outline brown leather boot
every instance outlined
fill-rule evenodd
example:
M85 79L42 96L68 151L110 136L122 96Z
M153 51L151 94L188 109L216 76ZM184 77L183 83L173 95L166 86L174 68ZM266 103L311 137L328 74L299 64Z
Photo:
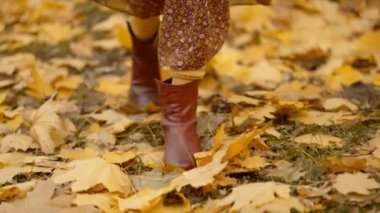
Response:
M129 29L132 39L133 50L132 61L132 69L131 86L129 94L130 101L134 104L145 107L149 102L154 102L152 103L158 104L158 92L156 84L154 79L160 79L160 75L158 59L157 50L157 34L151 38L143 41L137 38L133 32L131 27L132 26L128 25Z
M190 83L182 85L172 85L170 79L169 81L161 82L157 81L159 92L159 98L161 110L161 123L164 129L165 141L165 146L164 161L166 165L168 165L182 168L186 170L196 167L196 163L193 154L201 151L200 139L196 131L197 118L196 115L198 92L198 87L199 81L194 81Z

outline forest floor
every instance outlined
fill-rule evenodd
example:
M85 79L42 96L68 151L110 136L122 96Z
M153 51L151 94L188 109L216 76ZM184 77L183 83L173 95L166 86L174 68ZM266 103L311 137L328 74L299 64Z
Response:
M200 85L198 115L198 129L204 152L196 154L198 167L186 172L163 166L163 134L156 107L150 106L145 113L128 103L129 73L131 66L131 41L125 22L127 17L84 0L1 0L0 8L0 212L107 212L217 212L230 211L255 212L380 212L380 12L377 1L360 1L296 0L275 1L271 7L235 7L231 9L231 29L225 45L207 66L207 75ZM168 70L162 70L162 79L171 75Z

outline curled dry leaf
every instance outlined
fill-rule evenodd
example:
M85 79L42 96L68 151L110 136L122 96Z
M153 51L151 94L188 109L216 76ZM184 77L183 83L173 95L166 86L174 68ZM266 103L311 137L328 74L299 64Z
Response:
M69 170L62 174L53 177L53 182L56 184L60 184L69 182L74 181L71 186L72 191L75 192L86 191L90 189L99 189L99 187L102 189L106 189L110 192L118 192L126 195L130 194L131 190L131 182L128 176L122 172L119 166L107 162L101 158L92 158L94 159L76 160L69 164Z
M68 119L63 117L62 114L71 112L75 112L78 108L71 102L63 101L59 101L47 100L38 110L34 112L31 118L32 125L30 129L30 133L33 139L38 142L43 152L48 153L53 153L55 148L60 144L64 143L64 138L71 133L75 131L75 127L72 122Z
M354 174L347 173L339 174L336 178L335 182L333 186L337 191L345 195L349 194L350 193L355 193L363 195L367 195L371 193L370 192L369 190L374 189L379 189L380 187L380 183L376 182L376 180L368 178L370 174L368 174L359 172Z

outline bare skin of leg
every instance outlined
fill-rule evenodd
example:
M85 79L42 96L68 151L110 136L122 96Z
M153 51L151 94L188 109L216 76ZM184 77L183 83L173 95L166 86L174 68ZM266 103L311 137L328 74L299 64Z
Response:
M154 16L149 18L143 19L136 17L131 17L129 21L129 22L131 26L132 30L137 37L142 40L146 40L149 39L156 34L159 28L160 21L158 16Z

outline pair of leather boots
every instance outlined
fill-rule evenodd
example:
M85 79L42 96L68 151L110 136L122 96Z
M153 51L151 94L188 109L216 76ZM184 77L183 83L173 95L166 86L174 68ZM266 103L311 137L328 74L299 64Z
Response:
M129 93L130 101L137 105L144 106L151 102L159 105L161 110L161 124L164 130L165 144L164 161L166 165L177 167L187 170L196 167L196 163L193 154L197 152L201 151L200 139L196 131L197 120L196 115L198 92L198 81L194 81L190 83L182 85L172 85L170 79L164 82L160 81L160 74L157 50L157 36L153 36L151 39L142 41L136 37L129 26L129 30L132 36L133 53L132 58L132 69L131 88Z

